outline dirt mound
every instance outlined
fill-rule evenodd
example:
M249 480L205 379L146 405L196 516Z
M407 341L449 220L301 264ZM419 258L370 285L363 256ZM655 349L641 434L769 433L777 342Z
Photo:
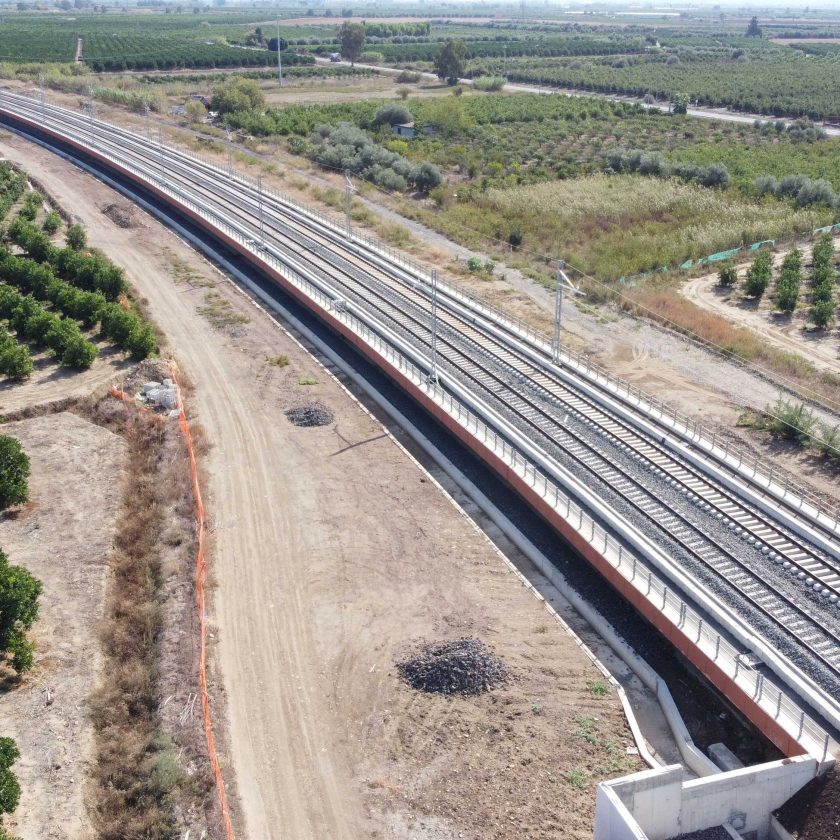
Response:
M456 640L424 644L414 656L397 663L397 668L404 681L417 690L432 693L474 695L488 691L506 680L508 675L504 665L482 641L475 639L463 638Z
M138 220L138 212L137 207L129 203L123 204L112 203L102 207L102 213L112 220L116 224L122 228L142 227L142 223Z
M297 426L304 427L311 427L324 426L330 424L333 420L333 416L332 412L322 406L315 404L293 408L286 411L285 415L290 422Z
M809 782L780 808L774 813L778 820L793 836L807 840L836 840L840 835L840 774L834 769Z

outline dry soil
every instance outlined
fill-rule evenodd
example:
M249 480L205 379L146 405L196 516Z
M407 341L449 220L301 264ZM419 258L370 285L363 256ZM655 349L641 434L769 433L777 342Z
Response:
M86 223L90 240L123 265L196 385L191 403L210 440L207 491L215 552L217 656L228 712L229 744L242 804L236 816L250 838L469 837L589 837L597 779L636 767L637 760L625 753L631 738L616 698L591 692L600 676L571 639L524 588L487 542L367 413L294 342L241 297L175 237L150 220L144 228L121 229L99 211L114 200L112 192L64 162L23 142L11 139L0 148L21 162ZM475 701L419 696L398 682L393 661L417 639L475 634L492 646L516 675L509 685ZM294 428L283 415L285 409L312 401L323 403L336 414L335 424L318 429Z

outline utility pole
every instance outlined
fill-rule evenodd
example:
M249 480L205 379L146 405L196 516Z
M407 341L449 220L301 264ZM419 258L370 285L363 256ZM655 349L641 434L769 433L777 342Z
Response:
M259 219L260 249L264 250L264 228L263 205L262 180L262 175L258 174L257 178L258 194L258 209Z
M280 87L284 86L283 85L282 72L282 66L280 46L280 20L278 17L277 28L277 50L278 72L278 82Z
M351 216L352 194L355 190L352 183L350 175L350 170L345 170L345 206L346 228L346 234L348 239L352 239Z
M225 128L227 136L227 153L228 173L231 178L233 174L232 159L232 134L230 129L226 124Z
M45 77L43 73L39 74L40 97L40 101L42 116L44 115L45 111Z
M165 186L165 170L162 131L161 127L158 125L158 149L160 169L161 186Z
M437 362L437 269L432 269L431 321L430 364L430 371L428 381L434 384L438 383Z
M94 102L93 95L94 89L92 85L88 85L89 98L88 102L89 114L89 122L90 144L93 148L94 144Z
M572 284L565 272L565 260L558 260L556 271L555 304L554 330L552 344L552 359L554 363L559 364L560 351L561 342L560 341L563 295L564 289L578 295L584 294Z
M145 129L146 127L147 140L151 143L150 121L149 118L150 109L148 103L144 103Z

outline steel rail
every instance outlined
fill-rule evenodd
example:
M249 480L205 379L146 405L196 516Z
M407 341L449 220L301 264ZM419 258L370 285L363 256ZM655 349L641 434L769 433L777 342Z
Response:
M84 131L83 138L88 133L87 131L83 129ZM167 174L174 175L174 171L172 171ZM253 229L253 224L252 222L248 222L251 226ZM218 189L218 184L215 184L216 188ZM85 123L85 128L87 128L87 123ZM174 170L174 167L171 168ZM104 139L103 137L102 139ZM157 162L156 160L155 162ZM670 455L669 457L671 457ZM422 298L422 295L421 296Z

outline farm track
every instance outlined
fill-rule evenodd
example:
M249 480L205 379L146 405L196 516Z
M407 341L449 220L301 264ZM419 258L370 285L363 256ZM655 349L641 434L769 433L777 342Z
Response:
M612 394L557 367L509 325L454 291L442 286L436 293L441 384L456 393L465 389L530 438L547 456L575 464L583 481L606 497L617 496L612 508L676 557L684 556L710 570L812 662L805 670L834 692L840 672L840 637L837 633L840 599L840 566L836 541L815 523L806 523L816 539L809 541L791 529L791 506L780 503L778 517L767 514L756 502L757 487L741 486L736 493L709 472L674 454L653 434L645 433L622 417ZM232 222L256 244L307 277L396 348L398 336L413 348L415 362L429 368L432 288L424 275L359 240L348 243L339 227L290 203L278 195L123 130L62 110L60 130L153 178ZM17 111L36 119L43 117L38 105L14 96ZM654 426L652 414L645 412L644 421Z

